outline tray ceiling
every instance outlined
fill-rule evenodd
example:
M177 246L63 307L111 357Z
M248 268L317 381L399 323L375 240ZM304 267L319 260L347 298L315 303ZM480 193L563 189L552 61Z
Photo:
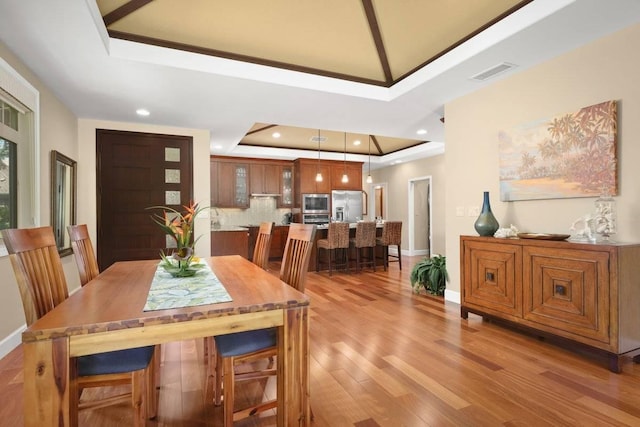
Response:
M310 1L292 0L253 1L195 0L180 2L169 0L98 0L97 4L110 37L268 66L384 87L390 87L477 34L484 29L529 3L532 0L420 1L374 0L351 1L337 0ZM238 144L248 146L317 150L317 142L311 139L319 130L257 122ZM377 156L391 153L428 142L420 139L403 139L372 135L371 154ZM344 133L322 129L321 151L341 153L344 149ZM347 134L347 153L369 154L369 135ZM273 138L273 132L279 132L280 138Z

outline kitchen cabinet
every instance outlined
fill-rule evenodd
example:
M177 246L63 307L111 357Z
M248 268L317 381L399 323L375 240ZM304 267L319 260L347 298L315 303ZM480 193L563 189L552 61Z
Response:
M309 159L298 159L294 161L295 194L294 199L294 206L298 207L301 206L301 194L329 194L333 190L351 190L362 191L362 168L363 162L346 162L346 168L344 162L327 160L320 161ZM315 178L318 171L323 175L323 182L316 182ZM345 170L349 179L349 183L342 183L341 180Z
M249 205L249 167L248 163L242 162L230 161L210 160L211 188L211 193L212 206L223 208L247 208Z
M637 324L637 308L640 303L640 287L636 284L640 273L640 244L586 244L562 241L461 236L461 316L466 319L469 312L502 319L542 334L561 337L569 341L585 345L602 352L609 357L609 370L620 373L621 355L640 349L640 329Z
M329 164L307 159L298 159L294 161L294 176L296 192L295 205L300 207L301 199L301 194L327 194L331 192L331 169ZM319 171L323 177L323 181L317 182L315 178Z
M269 163L250 163L250 190L251 194L280 194L280 165Z
M293 207L294 197L294 188L293 165L291 164L289 165L281 165L279 168L279 192L280 196L277 201L277 208L289 208Z
M331 170L331 190L351 190L362 191L362 163L347 162L346 164L333 164ZM348 178L348 183L342 183L342 178L345 172Z
M211 232L211 256L236 255L240 255L246 258L248 253L249 233L247 229L240 229L236 230L217 230Z

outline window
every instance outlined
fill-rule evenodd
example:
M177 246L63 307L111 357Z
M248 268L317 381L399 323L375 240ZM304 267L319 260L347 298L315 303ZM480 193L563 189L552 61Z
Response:
M6 102L0 98L0 122L14 130L18 132L18 117L19 111L15 108L10 105Z
M0 229L13 228L17 227L17 163L16 154L17 148L15 143L0 138Z
M37 90L2 58L0 58L0 228L15 227L32 227L40 225L40 143L39 132L40 96ZM0 257L8 254L0 235Z

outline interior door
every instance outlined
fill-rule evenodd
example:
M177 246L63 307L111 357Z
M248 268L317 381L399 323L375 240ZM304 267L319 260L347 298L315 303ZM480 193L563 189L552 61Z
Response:
M188 205L193 196L192 151L192 137L107 130L98 129L96 137L97 148L97 257L101 272L116 261L159 258L159 252L167 247L165 233L150 219L151 211L146 208L153 206L169 206L182 211L181 205Z

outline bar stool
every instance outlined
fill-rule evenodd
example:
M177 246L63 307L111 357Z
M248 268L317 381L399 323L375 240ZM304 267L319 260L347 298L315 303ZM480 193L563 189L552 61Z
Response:
M383 225L382 233L381 237L376 239L376 245L384 247L384 254L383 258L384 264L384 269L386 272L390 258L397 258L396 260L392 260L392 262L399 262L400 271L402 269L401 256L401 237L402 221L385 221ZM393 245L397 247L397 255L393 255L389 253L389 246Z
M376 222L374 221L357 222L355 237L350 239L350 246L355 247L356 255L356 271L359 272L363 266L372 266L375 273L376 267L375 251L376 243ZM369 256L365 258L363 253L368 247L369 251Z
M348 273L349 266L348 263L348 256L347 251L349 247L349 224L342 222L333 222L328 225L327 239L318 239L317 243L316 266L316 271L320 271L320 248L330 252L328 252L329 275L331 276L333 268L345 267ZM337 263L336 250L342 249L344 257L344 263L340 264Z

